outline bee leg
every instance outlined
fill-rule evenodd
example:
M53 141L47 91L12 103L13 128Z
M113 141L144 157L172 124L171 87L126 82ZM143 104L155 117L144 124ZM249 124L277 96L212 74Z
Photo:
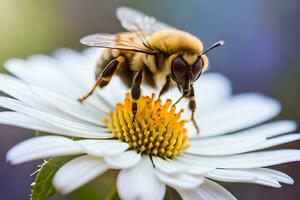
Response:
M133 83L131 89L132 106L132 112L134 116L133 120L134 120L136 112L137 112L137 103L136 103L139 99L141 95L141 90L140 86L142 82L143 76L143 70L139 70L141 71L136 72L134 76Z
M92 95L98 86L101 88L107 85L110 81L112 77L117 69L119 65L125 61L125 58L122 56L120 56L110 62L105 68L101 74L100 74L96 80L96 81L92 88L86 95L79 98L78 101L81 103L87 99L88 97Z
M195 120L194 116L196 108L196 103L195 101L194 90L192 86L191 91L189 97L189 107L192 113L191 114L191 121L192 121L195 128L198 134L200 133L200 130L198 126L196 121Z
M166 81L163 87L160 91L159 93L159 97L160 97L166 92L167 92L170 86L170 84L171 78L169 74L166 78Z

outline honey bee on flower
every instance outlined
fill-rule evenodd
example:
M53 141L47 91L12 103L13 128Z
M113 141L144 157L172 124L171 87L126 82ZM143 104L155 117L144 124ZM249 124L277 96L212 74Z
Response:
M219 46L223 45L224 41L220 41L203 51L203 45L200 39L189 33L172 27L155 19L131 8L123 7L117 9L117 16L123 27L129 32L118 33L114 35L110 34L97 34L87 36L81 39L81 43L95 47L106 48L99 58L97 63L96 82L91 89L86 95L79 98L80 103L90 96L98 86L102 88L109 83L114 74L119 75L125 84L131 88L132 106L133 113L136 113L137 107L136 103L142 94L141 89L141 84L143 83L155 88L160 88L159 96L165 93L170 87L177 87L182 95L176 103L183 98L188 98L191 111L191 120L199 133L199 128L194 118L196 107L195 94L193 84L208 67L208 59L206 55L207 52Z
M95 61L101 52L96 49L87 49L82 54L65 48L55 52L53 57L42 55L35 55L25 60L19 59L12 59L6 62L5 68L15 76L0 73L0 90L12 97L0 97L0 106L11 110L0 112L0 123L46 132L51 135L30 138L13 147L7 154L7 161L14 165L33 160L72 155L72 159L60 167L54 176L52 182L56 190L63 194L70 193L111 169L120 170L116 182L118 195L125 200L139 199L148 200L164 198L167 186L175 189L184 200L204 199L217 200L223 199L230 200L236 199L232 194L215 181L251 183L264 185L277 188L281 187L281 183L293 184L293 179L285 173L265 167L300 160L300 151L295 149L264 150L270 147L299 140L300 134L288 134L296 129L296 122L285 120L263 123L269 120L280 112L281 105L275 100L255 93L232 95L230 81L220 74L206 73L195 85L195 91L206 98L197 99L200 103L196 111L202 115L195 115L195 120L199 123L202 132L200 136L188 122L189 114L180 111L186 107L183 101L174 106L172 99L177 99L179 95L177 91L171 90L158 99L152 95L156 91L146 85L142 86L144 93L137 102L138 106L143 109L138 110L134 119L131 108L132 100L120 78L116 77L107 87L97 90L83 105L76 100L79 94L87 91L94 83ZM120 91L114 93L116 87ZM197 84L202 85L199 90Z

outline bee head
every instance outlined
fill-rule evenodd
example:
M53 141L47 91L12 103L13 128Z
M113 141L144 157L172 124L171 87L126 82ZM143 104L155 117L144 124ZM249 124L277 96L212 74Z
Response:
M223 45L225 43L222 41L218 41L200 54L188 53L184 53L175 57L171 63L171 74L172 80L176 82L179 89L183 95L183 96L187 97L190 93L192 88L193 82L197 80L200 76L202 72L204 72L207 68L208 64L208 60L205 54L215 48Z
M206 68L207 64L207 58L203 56L199 56L197 55L188 57L184 55L179 55L172 61L171 68L171 75L172 79L177 85L179 89L184 96L188 96L191 90L193 82L197 80L200 76L202 71ZM193 60L193 62L190 61Z

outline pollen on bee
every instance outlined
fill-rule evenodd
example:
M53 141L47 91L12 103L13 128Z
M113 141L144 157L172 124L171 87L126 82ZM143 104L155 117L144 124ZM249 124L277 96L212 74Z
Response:
M163 104L161 99L155 100L155 93L150 96L142 96L137 102L137 111L135 117L131 110L132 102L131 97L129 93L126 93L125 98L123 103L118 103L113 112L110 112L110 118L105 119L104 122L113 134L115 138L128 143L131 149L138 151L139 153L158 156L164 158L171 158L180 154L189 147L188 140L187 130L185 127L186 121L181 119L182 110L176 113L176 106L172 105L172 101L168 100Z

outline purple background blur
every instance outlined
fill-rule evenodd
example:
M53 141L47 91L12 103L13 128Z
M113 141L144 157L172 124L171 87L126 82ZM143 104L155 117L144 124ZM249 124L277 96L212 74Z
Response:
M0 61L1 67L5 59L12 57L24 57L36 53L50 53L58 47L68 47L80 50L84 48L79 44L79 40L83 35L99 32L113 33L122 30L115 16L115 10L118 6L127 5L152 15L172 25L190 32L200 37L206 47L221 39L226 40L226 45L209 54L210 62L210 71L223 73L233 81L234 93L254 91L279 99L283 106L283 110L277 119L293 119L300 123L299 101L300 103L300 28L299 24L300 14L300 0L275 1L243 0L219 1L215 0L205 1L195 0L179 1L170 0L158 1L138 1L88 0L84 1L76 0L48 0L44 1L32 0L25 1L9 0L1 0L0 5ZM5 154L10 147L26 138L32 136L32 131L19 128L0 125L0 199L6 200L21 199L29 199L30 185L34 178L29 175L36 170L36 165L41 162L32 162L16 166L11 166L5 162ZM275 200L284 199L295 200L299 199L300 189L300 162L273 167L285 171L295 179L295 184L291 186L283 185L282 189L276 189L248 184L222 184L240 199L270 199ZM111 177L114 173L110 173L98 180L106 183L107 187L103 186L97 188L97 180L70 195L66 196L57 195L52 199L102 199L103 193L112 181ZM288 148L299 148L300 142L295 142L281 147ZM83 198L82 195L89 195L88 198Z

